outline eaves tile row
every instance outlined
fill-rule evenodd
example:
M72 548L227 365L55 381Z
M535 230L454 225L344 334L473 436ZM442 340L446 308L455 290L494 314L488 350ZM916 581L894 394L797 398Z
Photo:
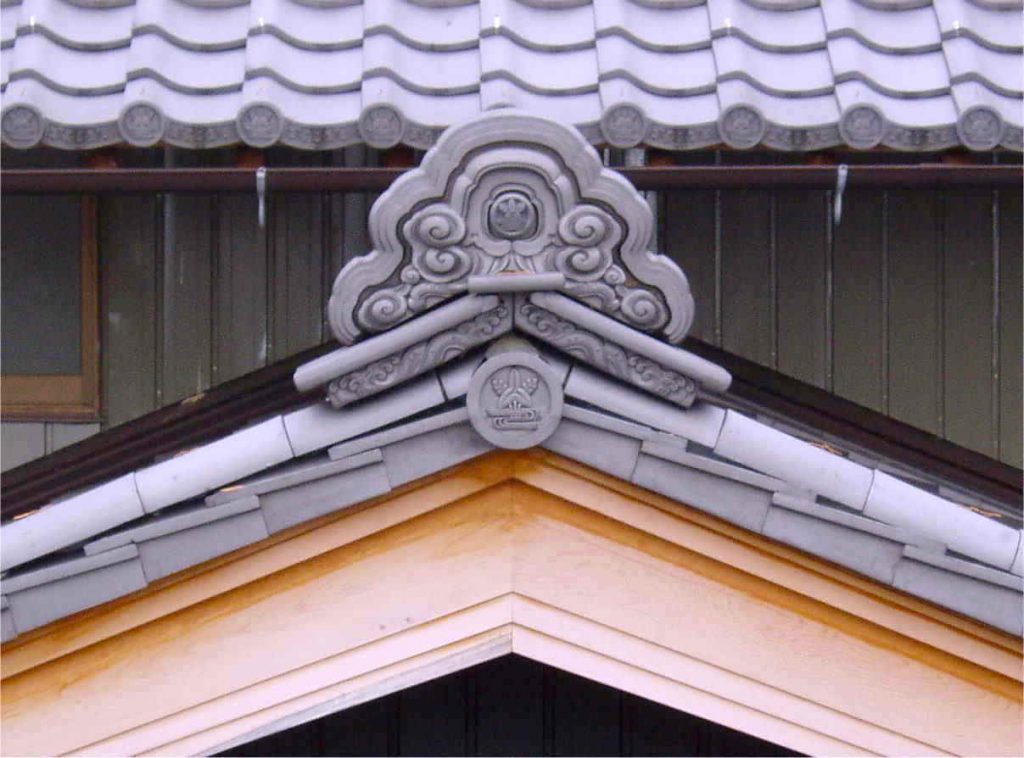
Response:
M3 641L69 615L137 591L167 576L262 540L291 527L387 493L403 485L489 452L493 448L472 429L466 407L438 407L429 415L337 444L326 451L278 466L161 513L144 517L57 556L45 565L7 576L3 583ZM833 562L879 581L1020 636L1023 603L1021 577L951 555L945 545L912 531L815 501L815 496L784 481L717 459L677 436L579 405L567 405L559 429L544 444L545 448L674 499L685 493L685 503L747 529ZM450 371L444 383L461 383Z
M162 143L188 148L284 144L303 149L331 149L361 141L381 149L401 143L427 149L448 125L496 107L515 106L572 123L592 142L624 147L643 145L683 151L722 143L737 149L815 150L843 144L858 149L938 150L963 145L974 150L1022 149L1024 77L1021 3L977 0L614 0L599 2L552 0L372 0L245 0L238 2L206 0L16 0L3 3L0 55L3 142L22 149L42 143L69 150L123 143L142 147Z

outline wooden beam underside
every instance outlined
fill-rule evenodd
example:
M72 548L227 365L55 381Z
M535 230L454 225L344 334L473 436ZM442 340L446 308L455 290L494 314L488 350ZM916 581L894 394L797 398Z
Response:
M176 576L137 595L52 625L4 647L2 690L4 745L6 754L192 754L220 749L512 652L811 754L1021 754L1022 733L1020 641L546 452L494 454Z

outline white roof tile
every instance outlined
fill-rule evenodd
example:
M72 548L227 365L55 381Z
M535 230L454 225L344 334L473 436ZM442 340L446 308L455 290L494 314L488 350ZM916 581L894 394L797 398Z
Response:
M981 122L1009 124L997 144L1019 150L1018 107L1024 87L1020 9L976 0L938 0L915 2L690 0L664 3L612 0L558 6L514 0L351 1L241 0L236 3L201 3L182 0L130 0L112 7L80 0L26 0L5 5L0 34L0 91L4 101L3 140L16 148L45 143L68 149L88 149L113 142L204 147L241 141L262 147L279 142L310 150L365 141L366 110L386 104L403 124L398 141L427 148L445 127L487 108L511 104L574 123L594 142L609 142L607 125L628 105L645 128L628 131L640 141L609 140L620 148L644 143L670 149L694 149L723 140L733 147L811 150L842 143L860 149L882 144L904 150L934 150L962 144L973 149L992 149L992 129L980 129ZM735 105L760 113L754 141L730 137L712 128ZM148 131L117 120L141 99L149 103ZM867 103L871 112L848 110Z

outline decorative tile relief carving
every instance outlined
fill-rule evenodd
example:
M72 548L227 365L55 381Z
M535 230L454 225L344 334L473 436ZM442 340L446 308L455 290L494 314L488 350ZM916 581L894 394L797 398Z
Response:
M277 107L264 101L246 105L239 113L236 119L236 126L240 137L248 144L255 147L267 147L276 143L280 138L284 129L284 121Z
M443 331L425 341L374 362L361 369L332 380L328 386L327 397L333 408L340 408L356 400L375 394L456 358L472 348L490 341L512 330L512 310L506 299L497 308L479 315L449 330Z
M998 146L1003 139L1004 123L1002 118L994 109L980 105L966 109L960 116L957 127L958 136L963 144L971 150L990 150Z
M518 298L516 306L516 329L536 337L576 358L613 376L683 407L690 407L696 398L697 386L694 380L664 367L649 359L577 326L571 322L529 302L524 298Z
M467 398L471 424L484 439L498 447L509 449L524 449L540 444L554 432L560 422L564 398L559 375L534 353L516 350L499 354L485 361L474 374L470 382Z
M21 149L29 148L38 144L43 135L45 127L45 121L38 109L32 106L22 104L18 104L4 110L0 124L4 140L13 147Z
M887 127L886 121L880 110L873 105L862 103L849 108L842 114L839 124L839 131L846 144L857 149L870 149L876 147L881 141L885 134Z
M684 337L693 319L693 300L685 275L669 258L646 251L654 219L648 204L623 177L602 167L599 157L577 130L550 120L509 109L488 112L446 132L423 160L421 167L401 177L376 203L369 218L374 250L351 261L337 276L328 310L332 331L343 345L386 330L466 291L468 277L509 273L560 273L566 278L564 293L637 329L661 335L676 343ZM385 114L366 121L383 131L391 122Z
M159 109L150 103L141 101L132 103L122 110L118 123L120 134L126 142L139 147L147 147L157 144L163 136L165 125L165 119Z
M737 149L749 149L761 142L767 127L764 119L758 110L751 106L743 105L735 105L726 109L719 118L719 130L723 141L730 147Z

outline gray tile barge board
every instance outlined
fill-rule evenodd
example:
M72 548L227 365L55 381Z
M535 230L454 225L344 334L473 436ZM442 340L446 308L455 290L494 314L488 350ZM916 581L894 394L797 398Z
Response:
M767 517L770 503L770 492L743 483L727 479L653 456L641 453L632 479L633 483L664 495L681 503L690 505L758 533Z
M871 577L886 584L892 584L896 564L903 556L904 543L858 530L783 507L773 506L769 510L763 529L764 535Z
M192 529L224 519L240 515L259 508L259 500L254 496L250 495L218 506L195 506L186 511L169 516L152 520L134 528L130 528L87 544L84 548L86 555L95 555L120 546L132 543L140 543L182 531Z
M272 491L259 496L261 508L269 534L273 534L287 528L386 493L392 488L384 463L376 462L327 477Z
M897 588L955 611L977 619L1017 636L1024 632L1024 596L1019 589L992 584L971 576L956 572L909 557L903 557L896 566L893 585Z
M333 446L327 451L332 461L339 461L375 448L379 448L414 437L469 421L469 412L465 406L439 413L379 432L374 433Z
M386 446L382 449L387 475L393 488L451 467L491 451L495 448L480 436L468 421L456 425L431 431L416 437L407 438Z
M215 558L267 538L269 534L261 511L257 508L226 518L138 543L139 552L146 578L151 582Z
M197 506L186 512L153 521L142 526L109 536L85 546L86 555L97 555L120 546L133 543L137 546L147 580L151 582L261 540L269 536L260 507L260 500L254 495L248 495L219 506Z
M21 633L144 588L147 583L136 546L128 545L99 555L78 559L6 580L4 589L8 594L8 599L16 628Z
M324 456L318 456L314 459L290 464L262 475L241 481L207 496L206 501L209 507L289 487L341 473L374 462L379 462L382 458L379 452L369 451L364 454L351 456L343 460L332 460Z
M543 444L543 448L593 467L626 481L630 480L636 467L641 445L639 440L606 429L593 426L564 417L555 431Z
M8 603L6 596L0 596L0 603L3 607L0 607L0 642L5 642L17 636L17 630L14 623L13 616Z

